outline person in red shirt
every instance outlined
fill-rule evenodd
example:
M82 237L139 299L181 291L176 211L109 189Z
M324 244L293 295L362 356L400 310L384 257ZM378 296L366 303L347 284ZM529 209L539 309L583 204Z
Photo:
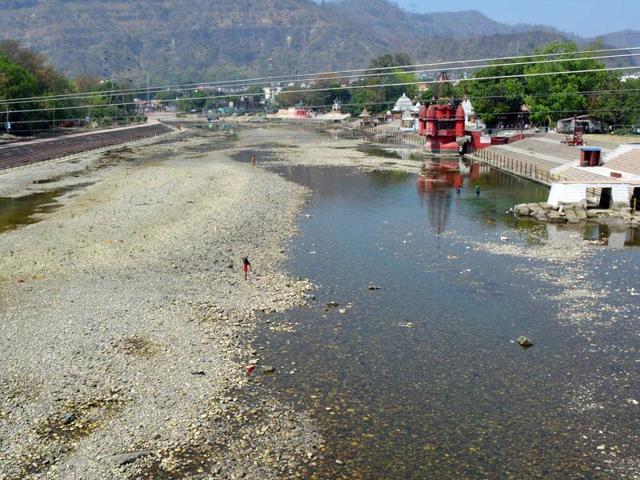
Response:
M248 257L244 257L243 260L243 271L245 276L245 280L249 279L248 278L248 274L250 270L251 264L248 259Z

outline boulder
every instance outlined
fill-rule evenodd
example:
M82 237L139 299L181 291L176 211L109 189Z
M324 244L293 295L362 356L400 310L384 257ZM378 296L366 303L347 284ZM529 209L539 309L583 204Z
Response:
M553 223L562 223L566 222L566 218L565 218L557 211L551 211L546 214L548 221L549 221Z
M568 223L575 224L580 223L580 220L576 214L577 213L573 210L568 210L566 213L566 219Z
M533 344L531 340L527 337L525 336L521 336L517 338L517 340L518 344L524 348L529 348L533 346Z

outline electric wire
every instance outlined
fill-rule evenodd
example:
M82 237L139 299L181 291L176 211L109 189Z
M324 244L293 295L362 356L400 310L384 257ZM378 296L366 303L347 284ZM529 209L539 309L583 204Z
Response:
M474 59L403 65L390 67L371 67L364 69L358 69L322 72L311 74L297 74L284 76L266 77L221 81L192 83L160 86L149 88L121 89L109 91L113 95L131 94L152 92L156 93L167 90L174 91L184 91L196 87L231 88L244 88L251 86L262 85L266 82L275 81L282 83L298 81L327 80L335 79L343 73L366 72L361 75L351 75L346 78L351 78L381 75L381 72L402 73L436 72L442 69L425 70L420 67L464 64L482 62L494 62L504 60L515 60L562 56L571 58L552 59L536 61L532 60L518 63L473 65L468 67L451 67L446 70L461 70L467 68L485 68L529 64L565 62L594 59L605 59L638 56L640 53L632 53L591 57L579 57L586 54L624 51L628 52L640 50L640 47L626 47L622 48L590 50L578 52L566 52ZM24 97L0 100L0 104L9 104L24 103L33 101L58 100L73 98L82 98L96 95L96 92L77 92L77 93L43 96ZM322 75L332 75L331 77L319 78L313 78ZM312 77L304 80L300 77Z
M640 66L632 67L619 67L588 69L568 71L542 72L508 75L498 75L483 77L462 78L457 80L458 83L462 83L478 81L498 80L520 78L541 77L559 75L571 75L589 73L640 70ZM287 93L312 93L343 90L351 90L396 87L418 85L422 84L433 85L448 83L452 83L448 80L435 80L433 81L422 81L400 82L380 84L357 85L353 85L334 87L312 88L293 90L288 90ZM91 108L96 108L96 105L78 105L72 106L11 110L11 114L57 111ZM244 94L231 94L182 98L177 101L182 101L216 99L227 99L244 97L248 95ZM137 102L121 102L117 103L112 103L101 107L109 107L135 105ZM173 102L177 100L157 100L156 102L161 104Z

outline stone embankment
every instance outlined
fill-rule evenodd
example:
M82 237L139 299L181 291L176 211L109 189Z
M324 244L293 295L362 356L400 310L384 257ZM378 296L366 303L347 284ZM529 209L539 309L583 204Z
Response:
M576 224L588 221L614 223L628 225L632 227L640 226L640 212L635 212L627 206L614 206L609 209L601 209L585 208L585 204L573 204L556 207L543 202L533 203L521 204L514 207L513 212L516 217L530 217L542 222Z

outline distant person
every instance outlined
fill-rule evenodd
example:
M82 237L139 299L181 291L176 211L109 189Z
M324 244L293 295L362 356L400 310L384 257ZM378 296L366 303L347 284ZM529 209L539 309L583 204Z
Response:
M476 194L479 198L481 192L480 187L479 183L478 185L477 183L475 188L476 190Z
M248 259L248 257L244 257L243 260L243 270L245 278L246 281L248 278L248 274L250 270L251 264Z
M251 158L251 164L255 166L256 164L256 157L255 153L254 153Z
M456 188L456 192L459 196L461 193L461 187L459 184Z

